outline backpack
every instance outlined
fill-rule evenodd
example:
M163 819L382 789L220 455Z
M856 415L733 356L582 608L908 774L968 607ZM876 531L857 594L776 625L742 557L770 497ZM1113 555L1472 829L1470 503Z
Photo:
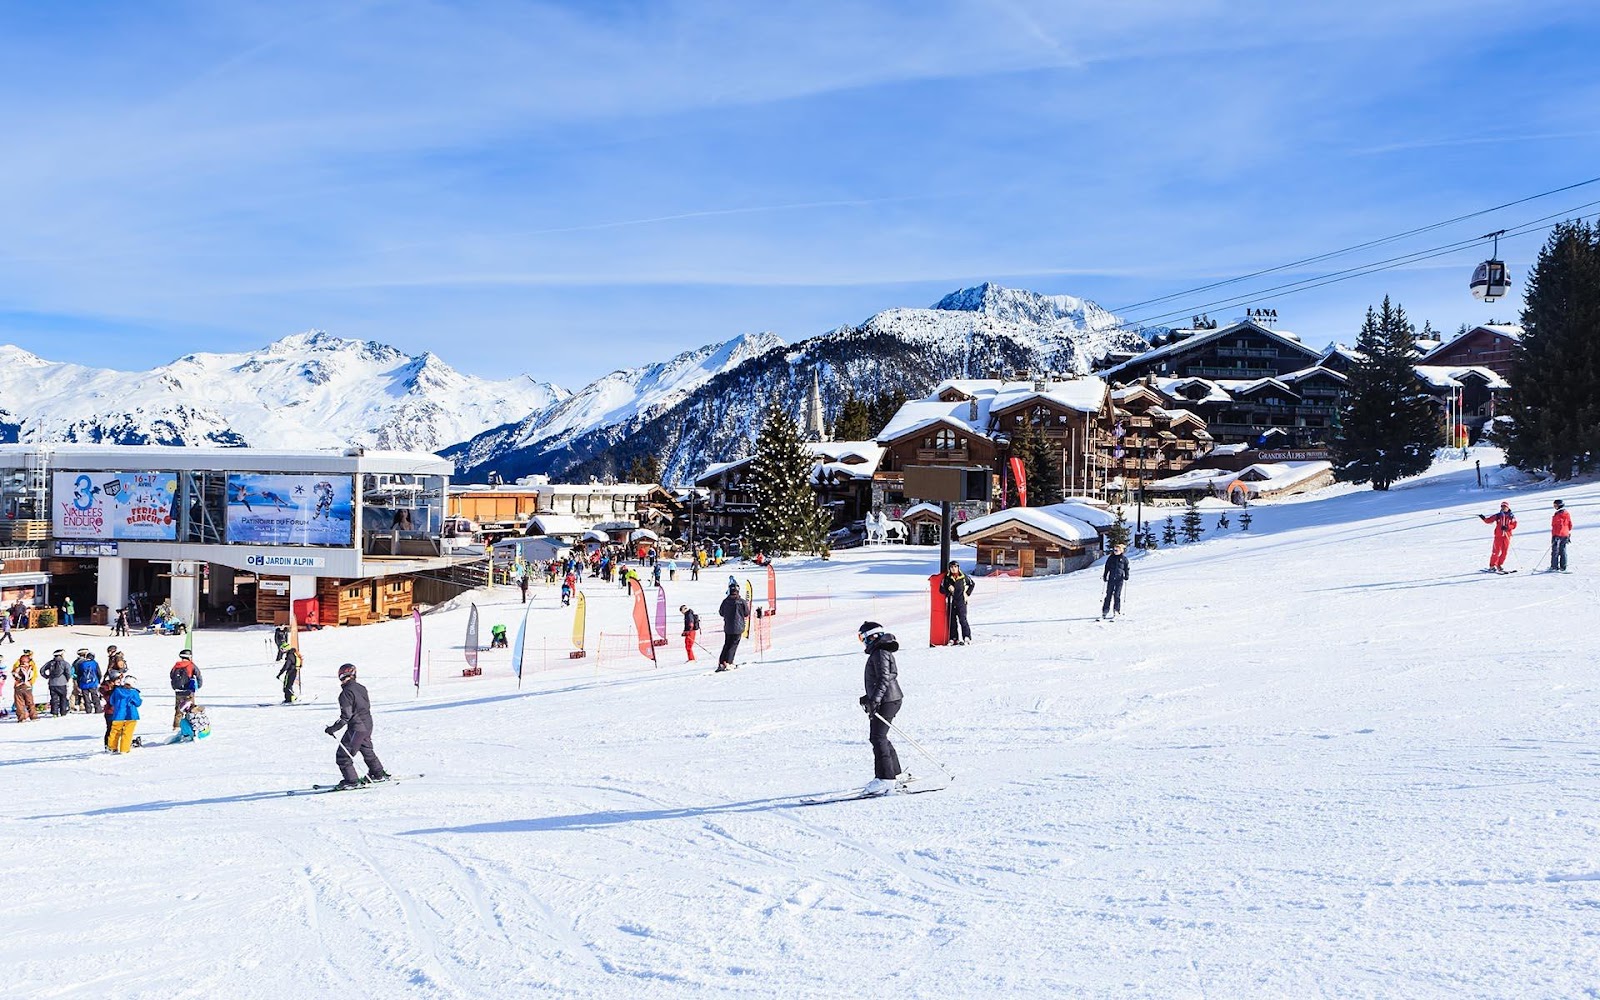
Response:
M687 631L699 631L701 627L700 619L697 613L689 611Z

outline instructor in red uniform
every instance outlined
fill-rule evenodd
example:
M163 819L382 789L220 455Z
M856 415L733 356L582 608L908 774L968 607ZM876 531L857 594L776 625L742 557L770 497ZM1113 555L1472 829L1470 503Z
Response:
M1517 522L1508 502L1502 500L1498 514L1488 516L1480 515L1480 519L1485 523L1493 523L1495 527L1489 567L1490 571L1501 573L1507 572L1503 567L1509 548L1512 535L1517 526Z
M1567 550L1572 528L1570 514L1565 510L1563 501L1557 498L1554 502L1554 512L1552 518L1552 542L1550 571L1555 572L1565 572L1567 568Z

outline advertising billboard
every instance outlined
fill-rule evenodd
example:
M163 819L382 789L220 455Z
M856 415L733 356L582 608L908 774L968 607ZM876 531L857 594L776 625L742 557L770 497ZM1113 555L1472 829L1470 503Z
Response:
M63 539L174 541L177 536L175 500L178 488L176 472L54 472L52 476L53 493L52 530L55 538Z
M353 546L353 476L262 473L229 473L227 479L227 504L226 529L228 544L342 546Z

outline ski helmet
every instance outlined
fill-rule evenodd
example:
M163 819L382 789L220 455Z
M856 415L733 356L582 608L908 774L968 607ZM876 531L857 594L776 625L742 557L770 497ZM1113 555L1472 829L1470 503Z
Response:
M357 671L355 665L351 663L344 663L338 669L337 674L338 678L341 683L355 678Z

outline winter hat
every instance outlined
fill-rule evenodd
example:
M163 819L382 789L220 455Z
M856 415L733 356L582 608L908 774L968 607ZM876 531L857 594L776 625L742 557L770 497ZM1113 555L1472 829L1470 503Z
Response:
M685 603L685 605L680 605L678 610L680 613L688 611L688 607Z
M1509 501L1502 501L1500 505L1502 509L1510 509Z
M858 630L858 637L863 640L867 638L871 635L882 631L883 627L881 624L873 621L864 621Z
M117 684L120 686L132 686L136 679L131 673L124 672L117 680Z
M64 654L64 649L56 649L52 655L59 656Z
M192 650L188 649L184 649L178 654L180 658L192 658Z

